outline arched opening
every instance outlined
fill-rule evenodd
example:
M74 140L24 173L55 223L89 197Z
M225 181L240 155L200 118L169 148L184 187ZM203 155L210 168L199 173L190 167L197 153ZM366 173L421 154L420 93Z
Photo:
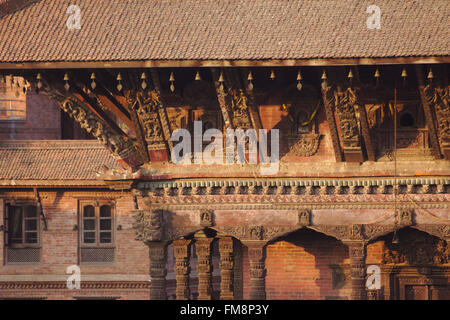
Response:
M303 228L270 241L266 248L266 287L267 299L293 299L297 300L308 299L348 299L351 293L349 269L348 248L341 241L310 229Z
M381 270L381 280L383 288L383 294L385 299L403 300L430 300L441 299L445 300L449 298L448 280L450 273L448 269L450 257L450 248L446 241L422 231L410 227L406 227L401 229L380 237L372 241L368 247L368 259L367 264L376 264L380 266ZM373 248L371 256L369 254L369 247Z

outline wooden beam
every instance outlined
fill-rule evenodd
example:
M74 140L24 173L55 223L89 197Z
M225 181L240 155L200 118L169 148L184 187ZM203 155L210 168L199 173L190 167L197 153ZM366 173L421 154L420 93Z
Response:
M366 110L364 101L363 102L359 104L359 110L361 129L368 158L369 161L375 161L375 154L373 146L368 123Z
M450 56L437 56L427 57L424 56L420 57L358 58L296 59L276 59L254 60L161 60L113 61L73 61L23 62L0 62L0 69L70 69L87 68L91 69L100 68L165 68L169 67L173 68L178 67L255 67L300 66L327 66L372 65L393 65L416 64L441 64L450 63Z
M436 128L435 125L435 120L436 115L433 115L433 111L425 96L424 89L423 75L421 66L416 66L415 70L417 78L419 85L419 89L422 105L423 105L427 128L428 128L429 136L431 144L432 154L437 160L441 158L440 146Z
M159 106L158 111L161 122L162 127L164 131L165 136L167 143L169 146L170 151L172 151L173 147L173 143L171 140L171 132L166 108L162 99L162 95L161 92L162 92L159 78L158 71L154 69L151 69L150 71L152 82L153 80L154 87L157 94L159 98Z
M219 106L221 110L222 116L224 120L225 126L227 128L233 128L232 124L230 111L228 106L227 106L224 89L220 82L218 81L220 76L220 72L215 68L211 68L211 70L212 76L216 91Z
M328 86L326 89L321 88L322 92L323 102L328 124L329 126L331 138L336 162L343 162L343 156L342 151L340 145L338 133L335 119L334 114L332 100L333 102L333 95L332 97L331 87Z

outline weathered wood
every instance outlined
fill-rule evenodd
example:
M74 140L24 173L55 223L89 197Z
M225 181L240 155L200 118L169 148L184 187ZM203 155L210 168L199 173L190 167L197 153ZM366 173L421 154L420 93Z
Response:
M439 56L433 57L416 57L372 58L346 58L324 59L288 59L284 60L278 59L256 60L151 60L129 61L117 61L79 62L75 61L69 62L4 62L0 63L0 68L5 69L52 69L87 68L91 69L98 68L154 68L177 67L261 67L292 66L339 66L362 65L394 65L417 64L441 64L450 63L450 57Z
M343 162L343 156L339 140L333 108L333 103L332 105L333 98L331 94L331 87L328 87L325 89L322 88L322 94L325 112L330 130L330 134L331 136L334 154L336 162Z
M426 123L429 133L429 139L430 137L432 155L437 159L441 158L440 146L434 119L436 116L433 111L425 96L424 89L423 77L422 72L420 66L416 66L416 73L419 85L419 89L422 105L424 109L425 119L426 117Z

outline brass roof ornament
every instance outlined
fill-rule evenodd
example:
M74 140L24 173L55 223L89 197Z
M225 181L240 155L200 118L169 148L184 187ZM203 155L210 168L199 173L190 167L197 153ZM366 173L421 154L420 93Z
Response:
M427 78L430 82L432 82L434 78L434 75L431 68L430 68L428 73Z
M224 90L224 78L223 73L221 70L218 81L220 84L220 89L223 90Z
M173 92L175 91L175 87L174 85L175 79L174 74L175 73L171 72L169 77L170 87L170 91Z
M298 91L301 91L302 89L302 82L301 84L302 76L300 70L299 70L297 74L297 87Z
M41 82L42 78L42 77L41 73L38 73L36 77L37 81L38 80L36 85L38 90L39 90L43 87L42 80Z
M198 81L202 80L201 77L201 76L198 70L197 71L195 75L195 80Z
M91 85L91 87L94 91L96 87L96 85L95 79L96 79L95 73L92 73L90 77L91 81L92 79Z
M116 87L119 92L123 89L123 86L121 82L122 81L122 77L120 72L119 72L116 78L116 79L118 82L118 83Z
M403 68L402 71L401 76L403 79L403 85L405 86L406 84L407 72L405 68Z
M141 81L142 79L141 85L141 87L144 91L147 88L146 75L144 72L141 75Z
M379 84L379 80L381 76L379 69L377 68L374 74L374 76L376 80L376 86L380 85Z
M324 69L321 77L322 83L321 85L323 90L324 89L325 90L326 89L328 85L327 82L327 77L326 72Z
M253 80L252 72L250 71L249 71L247 79L248 81L248 90L251 90L249 91L253 90L254 87L252 82Z
M272 80L272 81L276 79L275 73L273 69L272 69L270 73L270 80Z
M354 76L353 75L352 70L350 69L347 76L348 77L350 86L352 85L352 81Z
M65 83L64 87L66 91L69 91L70 87L70 84L68 83L69 79L69 77L68 73L65 73L64 76L63 81L64 79Z

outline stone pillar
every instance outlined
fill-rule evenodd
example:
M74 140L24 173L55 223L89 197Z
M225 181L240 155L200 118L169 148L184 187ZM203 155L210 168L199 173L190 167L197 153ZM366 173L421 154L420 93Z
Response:
M195 243L198 260L197 271L198 269L198 300L212 300L212 272L211 249L211 245L214 239L215 238L198 238Z
M175 259L176 259L175 269L176 277L176 300L188 300L190 296L189 284L190 262L190 246L191 240L182 239L173 241Z
M158 242L148 242L147 245L149 246L150 266L151 285L150 292L150 300L167 300L166 287L166 277L167 271L166 267L167 255L167 242Z
M351 280L351 289L352 287L351 296L351 300L367 300L367 295L365 285L366 264L365 260L366 260L365 252L366 246L364 242L360 241L354 241L346 243L349 249L350 266Z
M220 292L220 300L234 300L234 252L233 239L230 237L226 237L219 240L220 264L221 275Z
M265 283L265 242L261 241L249 241L245 243L248 248L248 253L250 268L250 300L266 300Z

